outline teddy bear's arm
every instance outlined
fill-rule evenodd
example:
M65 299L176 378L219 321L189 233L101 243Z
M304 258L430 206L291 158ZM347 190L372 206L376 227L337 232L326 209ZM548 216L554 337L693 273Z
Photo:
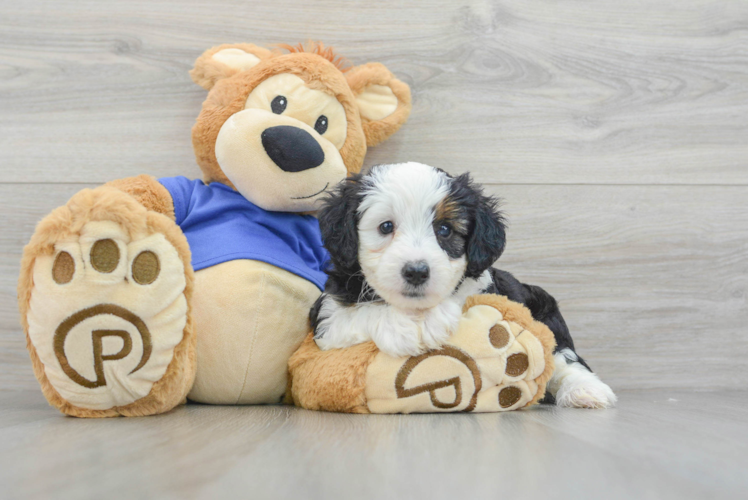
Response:
M130 195L148 210L158 212L176 220L173 200L169 192L155 177L143 174L138 176L120 179L109 182L106 185L120 190Z

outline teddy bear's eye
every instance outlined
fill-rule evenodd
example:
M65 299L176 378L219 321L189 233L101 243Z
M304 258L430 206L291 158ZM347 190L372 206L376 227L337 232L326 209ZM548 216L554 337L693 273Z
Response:
M317 132L318 134L323 135L326 131L328 127L328 120L326 116L325 115L321 115L317 120L315 125L314 128Z
M271 108L273 113L278 114L282 114L287 106L287 100L285 96L279 95L272 100L271 104Z

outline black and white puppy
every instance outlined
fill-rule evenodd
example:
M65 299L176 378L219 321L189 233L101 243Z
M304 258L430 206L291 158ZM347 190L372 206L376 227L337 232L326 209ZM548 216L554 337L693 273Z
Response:
M556 370L548 386L550 397L560 406L602 408L613 406L617 397L591 370L585 361L576 354L572 339L554 298L539 287L520 283L509 273L491 267L503 252L505 245L505 227L495 198L484 195L481 188L472 182L468 174L452 177L440 169L417 163L374 166L368 174L347 179L333 191L318 215L324 243L331 256L331 266L325 291L311 310L310 317L317 345L323 350L346 347L372 340L382 352L395 356L413 356L442 345L455 330L467 296L479 293L497 293L524 304L536 319L546 324L554 333L557 344L555 355Z

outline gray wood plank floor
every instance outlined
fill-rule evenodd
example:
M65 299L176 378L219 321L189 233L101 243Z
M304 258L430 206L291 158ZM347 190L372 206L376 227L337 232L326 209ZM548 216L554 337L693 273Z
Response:
M390 141L370 151L365 164L411 160L430 163L456 173L468 170L504 199L511 226L508 250L498 265L556 294L582 352L614 389L668 387L711 389L746 387L748 265L748 2L705 0L638 2L565 0L491 1L455 0L352 2L346 0L250 2L245 0L199 1L0 0L0 299L0 389L35 389L17 316L14 294L21 250L39 219L81 188L136 174L201 176L193 156L189 132L205 95L186 74L197 56L208 47L233 40L266 44L322 39L354 62L382 61L413 88L414 108L410 122Z
M0 392L0 498L234 498L506 498L547 499L591 498L622 499L744 498L748 482L748 392L702 393L662 390L649 392L621 392L619 408L607 411L560 409L549 405L507 414L401 415L362 416L313 412L287 407L219 407L188 405L163 416L130 419L82 420L64 417L49 407L38 392Z

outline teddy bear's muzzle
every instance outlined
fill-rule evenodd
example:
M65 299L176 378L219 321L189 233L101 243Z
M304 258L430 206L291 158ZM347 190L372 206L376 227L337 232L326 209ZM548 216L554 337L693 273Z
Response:
M327 188L335 185L347 175L347 169L336 146L307 124L290 116L278 115L266 110L246 109L233 115L223 124L216 140L215 152L217 161L226 176L240 193L252 203L266 210L292 212L315 211L319 199Z
M325 155L317 140L310 134L301 128L287 125L281 125L265 129L261 135L262 144L267 154L274 163L285 172L299 172L317 167L324 162Z

